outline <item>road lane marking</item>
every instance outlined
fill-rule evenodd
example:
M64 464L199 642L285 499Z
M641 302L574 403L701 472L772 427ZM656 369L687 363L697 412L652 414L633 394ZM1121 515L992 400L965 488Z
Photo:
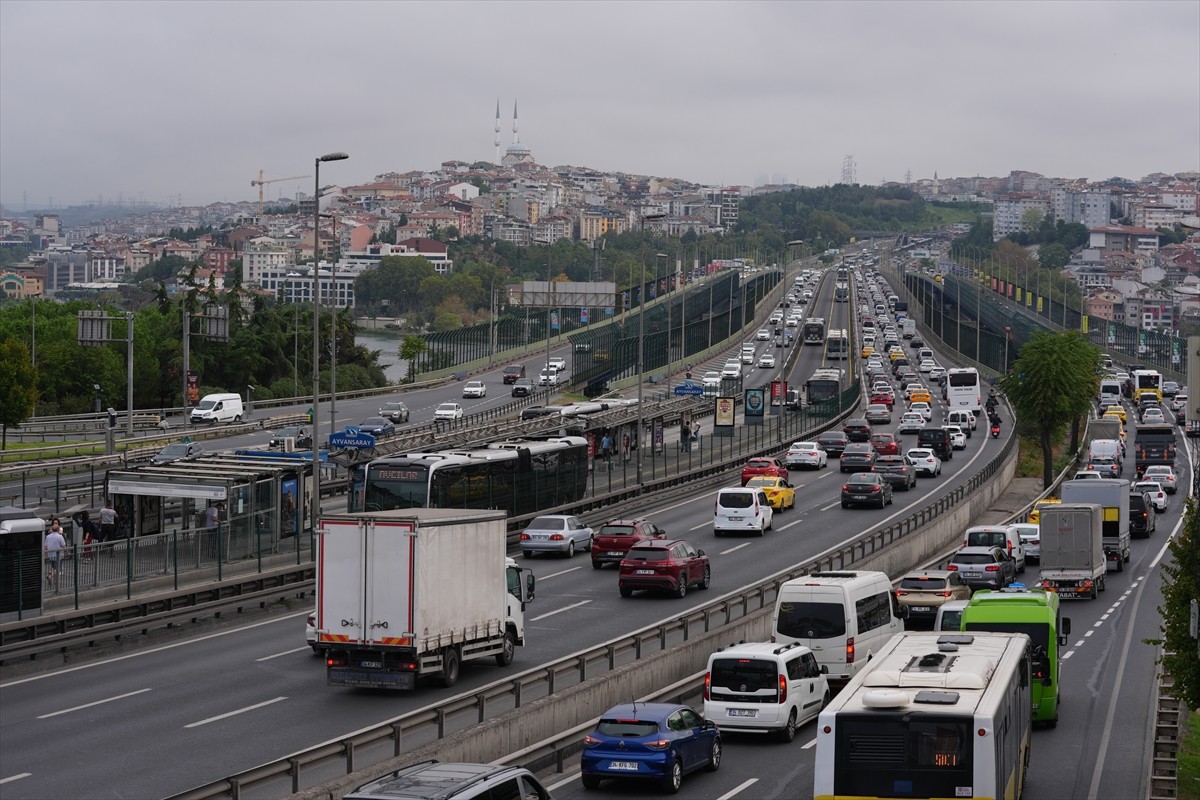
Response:
M834 502L822 507L820 507L819 511L826 511L840 505L841 500Z
M816 737L802 746L802 749L810 749L817 745L817 741Z
M264 707L288 699L286 696L279 697L219 715L185 725L185 729L198 727L204 725Z
M256 663L266 661L311 649L308 645L301 647L292 649L278 653L256 659L255 660Z
M591 600L587 600L578 602L533 618L529 621L534 622L539 621L563 612L585 605L593 601Z
M312 613L310 609L290 614L281 615L270 619L232 629L196 637L170 644L138 651L138 652L44 673L26 678L0 683L0 689L58 676L81 670L89 669L121 661L190 645L212 639L242 632L296 617L305 616Z
M721 555L726 555L751 545L751 542L745 542L735 546L726 550L717 553Z
M85 704L38 716L37 719L45 719L111 702L151 691L150 687L144 689L138 690Z
M752 778L745 781L741 784L728 792L720 796L717 800L728 800L734 797L744 790L756 783L757 783L758 779Z
M24 773L14 774L14 775L0 779L0 785L1 785L24 778L32 775L32 773L26 772Z
M780 526L775 530L785 530L800 524L804 522L804 519L798 519L794 521L787 524L787 525Z
M541 581L551 578L563 575L581 569L581 567L572 567L567 569L566 569L540 577L538 580Z
M687 530L691 531L695 531L706 527L712 524L711 520L709 522L704 522L692 527Z
M545 788L551 792L552 792L576 780L580 777L581 773L576 772L568 775L562 779L554 783L545 785Z

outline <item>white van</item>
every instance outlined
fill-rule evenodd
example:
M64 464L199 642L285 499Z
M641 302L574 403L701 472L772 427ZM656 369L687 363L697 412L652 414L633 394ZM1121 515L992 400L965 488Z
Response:
M762 643L738 643L719 650L710 656L704 682L704 717L718 725L722 732L757 733L773 734L783 742L792 742L798 727L817 717L831 697L824 672L809 649L797 643L783 645L766 642Z
M227 422L237 423L241 421L244 411L241 397L237 394L231 393L219 393L204 396L196 407L192 409L191 420L192 424Z
M1101 406L1106 406L1120 403L1122 395L1122 386L1120 381L1114 378L1104 378L1100 381L1099 400Z
M966 530L963 536L963 547L1001 547L1015 560L1017 573L1024 573L1026 565L1024 546L1017 531L1008 526L984 526L972 526Z
M761 536L772 527L773 511L763 489L744 487L721 488L717 493L714 503L714 535L719 537L725 534L752 531Z
M952 410L947 412L945 422L947 425L956 426L964 430L969 439L977 424L977 419L974 414L967 410L963 409Z
M820 666L828 668L828 681L832 687L839 688L847 683L877 650L895 634L903 632L902 611L895 599L890 581L885 573L876 571L821 571L785 582L780 588L772 620L772 640L781 643L799 642L812 650Z

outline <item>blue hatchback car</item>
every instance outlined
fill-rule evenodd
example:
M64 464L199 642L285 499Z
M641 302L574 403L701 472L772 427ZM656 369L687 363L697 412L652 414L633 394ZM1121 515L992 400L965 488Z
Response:
M685 774L701 768L714 771L719 768L722 755L720 732L716 725L687 705L660 703L629 703L613 707L601 717L595 730L585 738L581 761L581 777L584 788L597 789L604 778L653 780L667 793L678 793Z

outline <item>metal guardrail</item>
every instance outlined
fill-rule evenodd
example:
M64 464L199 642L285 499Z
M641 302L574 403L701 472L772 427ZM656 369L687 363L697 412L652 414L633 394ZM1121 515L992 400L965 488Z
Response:
M845 569L864 558L901 541L927 523L951 510L999 472L1017 444L1010 437L1000 452L968 480L902 520L866 534L809 562L780 571L752 586L724 595L706 606L671 619L450 698L442 703L405 714L347 737L276 760L176 795L172 800L205 800L229 797L237 799L250 789L277 795L306 788L305 775L328 776L330 766L338 762L346 775L362 768L373 753L374 763L403 753L406 740L438 740L532 701L554 695L558 690L583 682L597 669L609 670L664 650L698 632L706 633L773 603L783 582L820 570Z
M1156 677L1154 734L1151 766L1149 800L1170 800L1178 795L1178 755L1181 744L1181 732L1188 712L1179 699L1170 694L1175 681L1162 667L1162 656L1166 654L1160 648L1159 665Z

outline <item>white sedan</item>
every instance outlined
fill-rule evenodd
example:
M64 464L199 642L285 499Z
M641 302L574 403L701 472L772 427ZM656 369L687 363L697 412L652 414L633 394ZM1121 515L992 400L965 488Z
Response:
M814 442L795 442L789 448L784 457L785 466L789 468L797 468L804 467L818 469L825 468L827 464L827 453Z
M705 388L719 388L722 379L720 371L706 371L702 379L702 383Z
M922 373L930 373L937 366L935 362L930 359L922 360L918 367L918 371Z
M764 353L759 357L757 366L760 368L774 368L776 365L776 360L773 354L769 353Z
M1158 482L1167 494L1175 494L1177 489L1177 478L1172 467L1168 465L1150 465L1145 468L1143 475L1143 480Z
M932 409L929 403L922 401L912 403L909 407L909 412L920 414L924 420L929 421L932 417Z
M458 420L463 418L464 412L462 406L457 403L451 402L446 402L439 405L435 411L434 420Z
M738 378L742 376L741 366L739 362L735 361L728 361L721 371L721 376L724 378Z
M932 381L939 381L946 376L946 370L944 367L936 366L929 371L929 379Z
M756 340L761 341L765 341L769 340L771 335L769 330L764 328L759 330L756 335Z
M897 434L913 434L918 433L926 427L926 421L923 416L918 413L907 412L902 415L896 430Z
M943 427L949 432L951 444L953 450L965 450L966 446L966 435L962 428L958 426L947 425Z
M467 382L464 386L462 393L463 398L481 398L486 396L486 386L483 381L474 380Z
M906 452L906 457L918 475L935 476L941 475L942 462L932 450L924 448L914 448Z

